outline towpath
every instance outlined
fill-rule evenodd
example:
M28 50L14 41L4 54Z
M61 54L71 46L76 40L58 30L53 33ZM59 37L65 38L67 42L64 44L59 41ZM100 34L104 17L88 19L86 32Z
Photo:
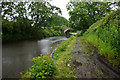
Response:
M91 56L89 55L90 51L89 52L90 48L89 50L88 47L83 44L84 43L84 39L80 39L78 37L73 51L73 56L74 56L72 64L72 69L75 69L75 73L77 78L120 78L120 75L116 74L116 73L101 62L96 55L91 55ZM93 48L90 49L92 50L95 54L95 51L97 51L95 47Z

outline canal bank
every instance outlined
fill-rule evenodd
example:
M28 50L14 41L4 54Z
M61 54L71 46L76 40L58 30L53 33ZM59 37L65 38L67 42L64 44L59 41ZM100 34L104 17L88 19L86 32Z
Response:
M63 43L54 50L52 55L50 57L49 54L42 56L44 55L41 55L37 57L33 58L34 63L25 73L21 73L23 74L22 78L24 79L25 78L36 78L34 79L41 78L72 78L70 77L75 78L74 70L71 70L71 61L73 57L72 55L72 51L73 51L76 40L76 37L75 37L71 36L73 37L68 38L68 40L61 42Z

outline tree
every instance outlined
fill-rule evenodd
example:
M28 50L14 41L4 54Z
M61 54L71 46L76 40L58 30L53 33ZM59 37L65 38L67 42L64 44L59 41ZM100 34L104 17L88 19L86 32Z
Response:
M54 26L59 26L66 25L67 27L68 23L67 19L63 17L56 14L57 15L53 15L51 18L52 22L51 20L51 25Z
M18 40L15 38L23 39L27 37L29 38L29 36L37 36L38 30L40 30L42 26L43 27L47 27L51 26L52 18L52 17L54 14L58 15L56 14L61 14L61 12L60 8L57 7L52 5L47 1L49 0L44 0L40 2L4 2L0 3L2 4L2 21L3 39L4 37L6 38L10 37L11 40L13 37L13 35L16 40Z
M79 29L87 29L87 28L98 20L99 20L103 17L108 14L112 11L112 9L111 5L113 5L117 3L105 2L106 3L100 2L77 2L77 0L71 0L67 5L67 9L69 12L70 17L69 20L69 26L73 28L81 30Z
M52 6L49 2L44 1L40 2L33 2L30 4L28 9L32 11L29 12L31 17L32 17L32 19L34 22L34 26L36 26L38 28L44 26L50 26L50 24L48 23L52 15L56 14L61 13L61 12L60 8L56 7L57 6Z

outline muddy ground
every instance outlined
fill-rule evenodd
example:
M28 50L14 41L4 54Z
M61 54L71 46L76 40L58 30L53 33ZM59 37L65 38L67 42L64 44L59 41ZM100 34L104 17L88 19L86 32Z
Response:
M100 61L100 56L94 54L90 55L89 54L92 50L94 53L98 51L97 50L95 47L93 48L86 49L88 48L83 44L82 40L83 41L83 39L81 40L77 39L77 41L74 48L73 53L74 58L73 59L72 65L72 69L75 69L75 73L77 78L120 78L120 75L106 65L104 64L105 63Z

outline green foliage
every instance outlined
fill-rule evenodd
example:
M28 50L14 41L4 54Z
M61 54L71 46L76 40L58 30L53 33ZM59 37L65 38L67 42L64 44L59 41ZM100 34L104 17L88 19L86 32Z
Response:
M64 32L63 27L65 27L65 26L61 26L47 27L42 27L35 32L34 31L35 29L28 24L30 23L25 23L29 25L25 25L23 24L19 25L20 23L18 22L14 22L10 21L12 22L4 20L1 22L3 22L2 29L3 34L2 35L3 42L10 41L22 40L27 39L41 39L46 37L59 36L63 36L64 34ZM19 24L18 25L17 25L15 24Z
M41 39L46 37L59 36L63 36L64 35L64 31L61 26L56 26L52 27L47 27L49 28L42 27L42 28L38 30L37 35L36 35L38 39Z
M34 79L41 78L53 78L55 74L56 67L54 63L54 61L51 56L49 56L48 54L44 56L40 55L39 57L34 57L33 59L34 63L29 69L22 77L23 78L29 78L27 79L34 78Z
M67 5L67 9L69 12L70 17L69 20L69 26L75 29L79 29L79 30L83 29L81 30L87 29L94 23L99 20L113 10L112 9L110 6L112 5L116 5L118 3L105 2L107 3L103 2L105 3L101 2L79 2L76 0L71 0Z
M94 44L96 47L97 45L98 51L99 49L99 54L100 54L108 60L115 65L120 65L120 25L119 27L120 19L119 21L120 17L120 10L116 10L118 11L115 11L111 13L107 16L105 17L101 20L95 23L91 26L90 27L84 34L85 39L86 39L90 42Z
M0 4L2 4L2 30L3 30L2 34L3 42L19 40L30 39L41 39L45 37L54 36L63 35L63 31L61 27L49 27L52 26L56 26L61 25L59 26L66 25L67 25L67 21L64 17L58 16L58 13L62 13L61 12L60 8L57 7L50 4L49 1L45 0L41 2L1 2ZM59 20L60 18L60 22ZM42 28L43 27L45 28Z
M42 27L43 26L48 27L46 26L51 26L50 23L52 20L51 19L52 15L60 13L61 15L61 11L60 8L56 7L57 6L53 6L48 2L50 1L44 1L46 0L39 2L31 2L31 4L29 6L29 11L31 8L30 15L32 18L34 24L36 28Z
M57 57L62 54L59 53L66 51L66 49L68 45L73 39L75 37L70 37L69 40L66 41L62 43L62 45L56 48L57 49L53 52L54 54L54 59L57 60Z
M17 22L10 21L3 19L2 22L2 40L5 41L13 41L17 40L30 39L31 37L31 31L32 31L30 27L31 27L30 24L31 23L26 22L30 20L24 19L24 22L19 22L21 21Z
M63 17L56 14L57 15L54 15L50 18L52 18L51 25L54 26L60 26L64 25L67 26L68 24L68 23L67 19Z
M54 56L53 57L55 61L56 69L56 73L55 78L75 78L75 75L74 70L71 70L71 62L73 58L72 51L74 47L76 41L76 37L71 37L66 41L65 41L58 47L56 49L53 53Z
M69 69L71 68L71 67L70 63L72 59L72 51L74 47L74 45L76 41L76 37L72 37L70 38L66 41L65 41L58 47L56 49L53 54L53 57L52 59L52 55L51 55L48 54L44 56L42 55L33 58L34 64L30 67L28 71L27 71L23 73L25 74L21 73L22 75L22 79L31 79L35 78L33 79L44 78L75 78L74 70Z
M17 21L22 18L26 18L31 20L32 22L33 25L34 23L34 27L37 28L44 26L47 27L45 26L50 26L50 22L52 21L51 19L52 15L60 13L61 15L61 11L60 8L56 7L57 6L52 6L49 1L45 0L44 0L40 2L4 2L0 3L2 4L2 13L3 19L11 20L13 21ZM27 4L27 8L26 6ZM24 21L23 19L22 21Z

